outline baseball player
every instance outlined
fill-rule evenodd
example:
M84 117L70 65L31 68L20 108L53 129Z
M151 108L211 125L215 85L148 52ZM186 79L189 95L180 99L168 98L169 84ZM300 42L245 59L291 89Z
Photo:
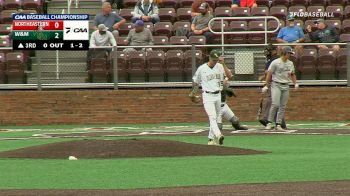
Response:
M272 103L271 96L271 87L267 92L266 100L265 101L263 96L260 104L261 108L261 115L259 115L259 122L265 127L268 123L268 118L271 106L271 101ZM265 55L268 61L267 62L265 66L265 72L264 76L261 77L260 81L266 81L266 77L268 70L269 67L272 62L273 61L279 58L279 55L277 55L277 47L271 44L265 48ZM284 118L283 116L281 126L283 129L287 129L286 123ZM276 118L277 114L275 117Z
M228 83L226 82L224 82L224 87L222 92L221 93L221 118L219 118L218 125L221 131L223 127L222 121L222 117L223 118L231 122L232 126L237 130L248 130L248 127L244 125L241 125L241 124L238 117L236 116L235 115L231 109L227 104L226 99L227 101L227 97L231 97L234 96L235 98L235 95L232 89L228 87Z
M268 118L268 123L265 128L267 130L272 130L272 122L277 112L277 116L275 121L276 125L276 130L281 131L285 130L281 127L282 119L284 116L286 106L288 101L289 95L289 83L291 79L296 89L299 87L296 79L295 70L293 62L289 60L290 55L294 53L290 46L287 46L282 49L280 57L272 62L268 70L266 78L266 84L263 88L262 92L267 92L271 81L271 94L272 102Z
M215 145L217 141L221 145L223 145L224 137L221 132L218 126L218 122L222 121L218 118L221 118L221 92L223 88L223 81L226 76L229 80L232 78L232 74L225 64L223 56L214 50L210 52L209 58L209 62L205 63L199 67L193 77L193 87L191 92L189 96L192 100L198 91L200 84L202 87L202 95L204 108L209 118L209 122L210 126L208 138L208 145Z

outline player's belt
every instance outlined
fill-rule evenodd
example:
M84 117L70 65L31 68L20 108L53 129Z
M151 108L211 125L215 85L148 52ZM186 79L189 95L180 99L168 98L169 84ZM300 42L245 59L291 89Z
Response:
M273 82L283 85L288 85L288 83L282 83L274 81Z
M219 91L212 92L208 91L204 91L205 93L212 94L219 94L221 92Z

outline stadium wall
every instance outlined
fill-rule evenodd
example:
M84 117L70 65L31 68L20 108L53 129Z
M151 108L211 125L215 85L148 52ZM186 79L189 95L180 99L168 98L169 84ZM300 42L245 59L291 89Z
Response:
M189 89L157 89L153 90L82 90L60 91L0 91L0 121L1 125L36 125L59 124L99 124L144 123L183 122L207 122L207 117L201 104L192 104L188 98ZM296 90L292 90L290 99L287 110L286 120L316 120L345 121L350 120L350 88L332 87L322 87L318 88L303 88ZM236 93L238 97L229 99L229 104L237 115L244 121L255 121L260 98L257 88L237 88Z

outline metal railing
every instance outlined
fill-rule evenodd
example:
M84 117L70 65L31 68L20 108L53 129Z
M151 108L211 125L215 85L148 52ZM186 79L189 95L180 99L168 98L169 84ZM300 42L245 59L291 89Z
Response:
M222 45L224 45L224 35L244 34L258 34L263 33L265 36L265 46L268 42L266 41L268 40L267 35L269 33L273 33L280 29L280 23L279 19L273 16L258 16L250 17L252 16L248 17L216 17L210 20L208 26L211 33L219 35L218 34L222 35L221 36L221 41ZM224 31L225 29L224 21L227 20L231 21L234 20L259 20L263 19L264 23L264 31ZM272 30L268 30L267 20L270 19L277 21L277 26L276 28ZM218 19L221 23L221 31L218 32L213 30L212 28L212 24L214 21L218 21ZM222 51L224 51L224 47L222 46Z

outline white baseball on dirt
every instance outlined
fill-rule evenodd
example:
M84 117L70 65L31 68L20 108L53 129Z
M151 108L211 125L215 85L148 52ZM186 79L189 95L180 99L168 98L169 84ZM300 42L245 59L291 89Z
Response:
M69 155L68 160L79 160L74 156L70 156Z

